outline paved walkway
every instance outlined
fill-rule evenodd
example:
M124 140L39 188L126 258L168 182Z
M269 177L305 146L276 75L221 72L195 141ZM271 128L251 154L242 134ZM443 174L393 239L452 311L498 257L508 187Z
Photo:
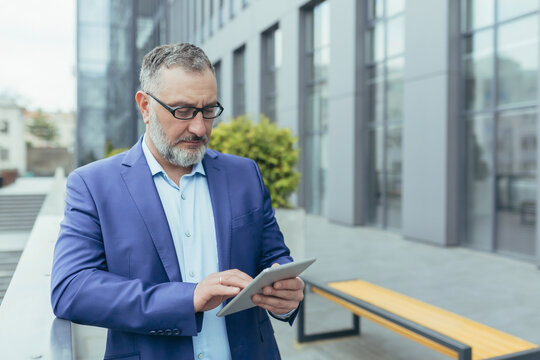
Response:
M540 345L540 270L533 264L488 253L461 248L443 248L407 240L396 234L368 228L338 226L318 217L307 216L305 222L306 245L305 250L306 257L316 256L318 260L305 274L325 281L356 278L361 278L470 318ZM296 344L296 328L274 321L274 327L283 358L288 360L313 359L364 359L371 360L402 359L431 360L448 358L366 320L362 320L362 336L336 340L330 340L304 345ZM350 324L350 313L313 294L307 299L308 330L315 331L327 328L343 328Z

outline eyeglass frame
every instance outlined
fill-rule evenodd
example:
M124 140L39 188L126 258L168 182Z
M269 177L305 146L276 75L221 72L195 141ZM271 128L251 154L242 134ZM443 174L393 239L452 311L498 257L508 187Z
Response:
M223 106L217 101L215 105L208 105L202 108L191 106L184 106L172 107L166 104L160 100L150 93L146 92L147 96L148 95L156 101L167 110L170 112L173 117L179 120L183 120L185 121L194 119L200 111L203 118L208 120L217 118L221 115L224 110ZM192 117L188 118L180 118L175 116L175 112L180 109L187 109L194 109ZM217 106L219 110L218 114L213 117L205 117L204 112L205 109Z

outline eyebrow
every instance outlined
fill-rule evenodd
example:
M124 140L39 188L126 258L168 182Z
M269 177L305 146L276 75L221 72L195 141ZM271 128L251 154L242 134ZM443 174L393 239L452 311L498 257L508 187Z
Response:
M182 106L187 107L193 107L197 108L199 106L197 106L192 103L191 103L184 101L179 100L168 105L171 107L178 107ZM213 106L217 104L218 102L217 98L216 100L208 102L207 104L203 105L203 107L209 106Z

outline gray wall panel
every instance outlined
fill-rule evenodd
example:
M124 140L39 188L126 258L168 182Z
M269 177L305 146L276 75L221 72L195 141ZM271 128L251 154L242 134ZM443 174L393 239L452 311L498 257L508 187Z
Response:
M356 36L343 36L356 28L356 0L335 0L330 2L330 49L331 57L328 81L329 89L329 168L327 190L328 219L335 222L351 225L355 225L355 200L360 184L356 184L354 161L355 155L355 132L356 122L355 107L356 78L355 74L356 62Z

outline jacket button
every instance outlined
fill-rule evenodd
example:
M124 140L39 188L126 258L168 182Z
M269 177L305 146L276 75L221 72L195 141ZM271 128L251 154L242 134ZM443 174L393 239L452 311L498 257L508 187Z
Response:
M173 329L173 334L176 335L180 335L180 333L181 333L179 329Z
M151 335L155 335L156 333L157 332L153 330L148 333Z
M157 333L159 335L163 335L164 331L163 333L163 330L158 330Z
M165 335L169 335L168 336L172 335L172 330L170 329L166 329L165 331Z

